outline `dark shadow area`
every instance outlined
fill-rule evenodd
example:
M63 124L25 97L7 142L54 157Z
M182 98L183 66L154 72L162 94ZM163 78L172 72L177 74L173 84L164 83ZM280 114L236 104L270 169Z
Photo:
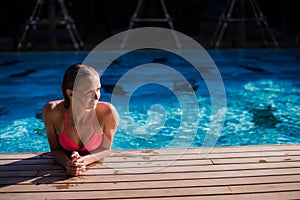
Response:
M66 175L64 168L58 165L54 160L50 153L44 153L38 154L32 157L17 160L18 154L9 154L6 158L4 153L1 158L2 164L6 160L16 160L18 161L11 162L0 166L0 187L5 187L10 185L21 184L36 184L34 185L43 184L49 184L69 179L70 177Z
M119 1L113 0L89 0L85 1L77 0L64 0L65 6L74 21L78 31L84 43L82 50L91 50L102 41L111 36L126 30L129 26L131 18L137 6L138 0ZM185 34L194 39L206 48L210 48L210 43L217 26L219 19L229 0L164 0L165 4L175 29L180 32ZM23 51L75 50L73 43L63 22L64 14L58 1L54 0L45 0L40 15L40 20L32 32L28 36L23 47ZM274 2L266 0L256 0L256 1L272 32L279 44L280 48L300 48L299 36L300 30L298 6L298 2L291 0ZM0 38L0 51L15 51L25 29L25 27L38 1L36 0L3 0L1 3L0 21L1 25ZM265 48L261 37L260 30L255 23L234 22L229 24L224 34L220 48ZM162 8L159 0L146 1L146 0L139 16L142 17L160 18L162 15ZM232 14L232 17L241 17L251 13L251 5L248 0L236 1L235 9ZM135 24L134 28L152 26L170 28L168 23L139 22ZM48 8L51 3L55 6ZM50 19L54 19L52 25Z
M276 128L276 124L280 123L281 121L277 119L273 113L276 109L274 108L270 105L260 105L250 110L250 114L251 112L253 116L252 122L257 126L267 128Z

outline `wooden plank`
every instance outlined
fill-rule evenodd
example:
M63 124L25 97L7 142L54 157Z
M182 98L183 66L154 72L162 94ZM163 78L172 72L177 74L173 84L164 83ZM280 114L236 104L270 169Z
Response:
M255 157L233 158L228 158L206 159L190 159L192 160L184 159L179 159L174 161L170 161L164 160L159 161L159 165L164 166L168 165L173 166L190 165L188 166L194 165L198 165L221 164L233 164L238 163L240 164L247 163L280 162L287 162L300 161L300 156L270 156L266 157L258 157L260 158ZM36 165L42 166L40 165L45 165L44 167L45 169L47 164L49 167L53 167L53 165L57 165L53 159L30 159L28 160L22 160L10 162L10 160L0 160L0 162L5 163L0 166L0 170L7 170L8 166L12 170L16 170L22 167L17 167L18 165L22 165L23 169L31 168L34 169L38 167ZM119 160L119 162L108 162L105 160L108 166L116 168L138 167L147 166L158 166L157 161L149 161L123 162ZM95 168L99 167L103 169L102 162L101 162L94 165ZM31 165L29 166L23 166L25 165Z
M274 200L286 200L299 199L300 191L287 191L289 192L283 191L285 192L277 192L259 193L241 194L237 194L209 195L186 196L173 196L165 197L167 196L155 197L144 197L146 196L140 197L133 198L135 199L156 200L183 200L181 199L188 200L228 200L251 200L255 199ZM11 200L20 199L32 199L30 200L39 199L49 199L50 195L41 193L15 193L13 194L2 194L1 198L8 200L13 199ZM76 197L75 193L73 198L69 196L64 199L104 199L104 198L95 194L89 195L89 192L78 192ZM132 198L124 198L122 197L118 199L127 200L132 200ZM55 197L52 199L60 199ZM65 198L60 198L63 199Z
M268 157L263 157L257 158L252 157L238 158L227 158L211 159L211 160L215 165L220 164L234 164L241 163L239 164L250 163L258 163L256 162L262 163L269 162L267 163L282 162L287 162L300 161L300 156L270 156Z
M113 151L105 160L109 162L114 161L119 161L119 157L122 157L124 161L131 158L143 160L149 159L149 155L151 160L173 160L174 158L187 159L199 159L204 157L208 159L216 158L220 158L224 157L224 152L226 155L226 157L247 157L252 156L250 157L273 156L285 156L289 155L300 156L300 148L296 150L290 150L282 149L281 151L277 151L274 149L270 151L252 151L222 152L212 152L208 155L204 154L200 154L199 152L193 151L189 151L190 149L182 155L178 154L178 150L175 149L174 152L169 150L158 150L148 151L142 150L138 151ZM8 160L15 159L13 160L29 159L27 160L34 159L54 159L48 152L47 154L43 153L38 153L36 154L0 154L0 160ZM223 148L221 148L215 148L219 150ZM243 148L239 149L243 151Z
M206 165L215 164L213 165L222 164L237 164L258 163L268 163L289 162L293 162L300 161L300 156L276 156L274 157L271 156L267 157L254 157L234 158L230 158L208 159L190 159L192 160L184 159L180 159L173 161L160 160L156 161L149 161L127 162L121 162L123 161L115 162L111 162L97 163L92 167L95 168L101 167L101 165L104 165L115 168L123 168L138 167L153 166L157 166L158 164L161 166L180 166L185 165L189 166L198 165L196 166L202 165Z
M275 184L277 183L271 184L262 184L252 185L234 186L229 186L231 191L234 193L252 193L267 192L286 191L300 191L300 181L295 183Z
M0 154L0 159L19 159L17 160L22 159L41 159L44 154L48 154L46 153L20 153L22 154L18 153L14 153L12 154Z
M268 169L250 170L228 171L206 172L207 173L199 172L178 172L151 174L116 174L118 175L110 174L104 174L100 176L90 176L86 175L77 177L69 177L63 176L63 172L62 172L56 176L53 174L45 173L43 177L27 176L29 177L15 177L12 180L11 176L5 177L0 178L0 184L16 184L20 183L25 184L50 184L55 182L60 184L65 183L80 183L84 182L89 183L102 182L100 183L115 182L126 182L133 181L131 182L142 181L152 181L167 180L204 179L228 178L257 177L273 176L274 180L277 176L286 175L284 176L295 175L300 175L300 168L292 170L288 168L286 169L274 169L270 170Z
M41 176L47 176L51 175L58 176L65 176L65 170L45 170L39 171L41 170L38 170L34 171L0 171L0 178L7 177L24 177Z
M51 164L55 164L55 163L54 159L30 159L18 160L14 159L10 160L11 159L6 159L4 160L0 160L0 165L42 165Z
M159 165L164 166L168 165L177 166L194 165L198 166L203 165L212 165L212 164L211 160L179 160L174 162L166 161L161 161L158 163L154 161L148 162L131 162L121 163L123 162L115 163L110 163L105 164L101 163L95 163L89 166L91 168L108 168L109 165L109 168L120 168L118 167L127 168L136 167L151 166L155 166ZM13 163L9 163L5 165L0 166L0 171L13 170L24 170L51 169L55 169L59 166L54 162L49 162L49 164L45 163L41 164L40 162L37 162L37 164L34 162L30 164L30 163L26 162L24 165ZM57 167L52 167L55 166Z
M160 166L154 167L132 168L125 168L107 169L103 169L93 168L87 171L86 174L88 175L111 174L123 174L146 173L156 173L179 172L202 172L215 171L242 170L249 169L247 170L254 169L265 169L288 168L299 168L300 166L300 162L285 162L283 163L258 163L236 164L218 165L196 166L168 166L164 167Z
M172 155L163 155L155 154L157 155L145 154L139 154L130 152L128 153L124 153L117 156L114 155L110 155L104 159L104 162L108 163L117 162L131 162L152 161L165 161L172 160L170 161L179 160L189 160L210 159L218 159L226 157L227 158L236 158L255 157L259 158L263 157L267 157L271 156L275 157L282 156L300 156L300 151L283 151L275 152L277 151L273 152L240 152L221 154L223 153L215 154L202 155L200 154L194 154Z
M4 186L0 188L0 192L5 192L9 193L18 192L53 192L70 191L103 190L117 190L140 189L147 189L166 188L201 187L224 186L235 186L239 185L241 186L259 184L272 184L279 183L283 184L299 182L300 178L300 175L291 175L289 176L279 176L273 177L269 176L261 177L224 178L212 179L191 179L155 181L150 181L122 182L117 182L101 183L97 182L93 183L85 182L77 182L70 183L70 182L61 184L55 183L44 185L46 184L40 184L36 185L32 184L24 184L10 185Z
M196 156L197 159L205 157L206 158L210 158L221 157L225 155L223 154L229 155L233 157L240 157L240 155L296 155L300 155L300 145L295 148L285 148L285 146L280 146L281 148L279 150L274 147L268 147L268 146L264 149L263 147L259 146L255 148L243 147L237 147L233 148L221 147L223 148L216 147L210 152L208 157L206 153L201 153L200 149L181 149L183 150L175 149L167 149L147 150L143 150L117 151L112 151L108 157L111 158L116 157L129 158L133 157L133 158L145 156L150 156L155 157L166 156L172 158L181 157L182 155L189 156ZM209 157L210 154L213 157Z
M258 193L243 194L223 195L219 195L199 196L194 196L174 197L162 197L150 198L152 197L147 198L147 197L137 198L135 199L155 200L183 200L181 199L188 200L238 200L251 200L256 199L261 200L259 199L268 200L288 200L295 199L293 200L299 199L300 193L300 191L291 191L287 192L278 192ZM126 199L122 198L122 200L130 200L126 198L124 198Z
M122 169L127 168L139 168L148 167L171 166L202 166L211 165L213 164L211 160L178 160L174 161L153 161L133 162L113 162L111 163L107 162L99 163L95 163L90 167L95 169L100 168L102 169L107 168L115 168L119 169L122 168Z
M268 192L270 191L274 193L291 191L292 192L296 192L300 190L300 183L289 183L285 184L268 184L240 186L236 186L224 187L207 187L177 188L168 188L160 189L162 188L150 189L128 190L117 190L101 191L97 190L85 191L79 191L67 192L63 191L59 192L52 192L30 193L3 193L2 196L3 198L7 199L18 196L22 196L24 198L40 198L42 193L42 198L68 199L89 198L99 198L103 199L112 198L134 198L157 197L181 197L201 195L221 195L238 194L261 193Z
M166 165L173 166L183 166L185 165L190 166L195 165L193 166L216 164L214 165L221 164L233 164L254 163L288 162L300 161L300 156L274 156L276 157L252 158L254 157L236 158L226 158L220 159L202 160L204 159L198 160L177 160L173 162L167 161L160 161L157 164L157 161L129 162L115 162L108 164L104 164L112 168L129 168L134 167L157 166L168 166ZM14 161L10 163L10 160L0 160L0 162L5 163L0 167L0 171L13 170L22 170L53 169L59 169L59 168L53 159L31 159L29 160L24 160ZM93 168L105 168L102 162L93 164Z
M115 174L126 174L147 173L158 173L181 172L198 172L221 171L245 170L262 169L271 169L288 168L292 169L298 173L300 165L300 162L283 162L281 163L255 163L237 164L215 165L191 166L160 166L144 167L122 168L89 168L85 173L85 175L92 175ZM40 176L47 174L51 174L57 176L62 174L65 170L59 170L46 169L48 170L16 171L0 171L0 177L19 176L31 176L34 174Z
M4 165L0 166L0 172L3 171L29 171L46 170L50 170L65 169L61 166L56 164L51 164L53 165Z
M125 198L157 197L168 196L188 196L192 194L195 195L202 195L225 194L232 194L228 187L194 187L192 188L179 188L153 189L131 190L120 190L100 191L94 190L96 191L84 191L64 192L66 191L58 192L54 192L32 193L6 193L2 194L2 198L9 199L13 197L20 196L25 199L32 198L40 198L54 199L52 198L59 199L70 199L87 198L100 198L102 199L115 198L119 199L120 197Z

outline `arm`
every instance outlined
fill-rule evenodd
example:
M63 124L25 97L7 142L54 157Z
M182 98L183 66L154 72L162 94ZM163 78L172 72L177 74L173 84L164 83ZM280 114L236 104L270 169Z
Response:
M88 165L92 163L96 162L104 158L110 151L113 140L117 127L119 123L119 116L114 106L108 103L103 103L99 112L99 116L98 119L102 121L104 134L103 135L103 140L101 145L100 148L94 151L90 154L82 157L84 159L84 163Z
M51 152L54 157L55 160L61 165L65 167L66 166L68 161L70 160L67 155L66 152L64 152L60 145L59 145L57 136L53 122L56 116L53 110L54 105L53 105L50 103L49 103L45 105L43 109L43 119L47 135L48 140L50 147Z
M43 111L43 118L46 131L52 155L53 155L56 162L65 167L68 175L78 175L80 171L81 170L79 169L84 170L79 167L83 167L83 164L79 163L73 163L71 159L69 158L67 154L62 148L59 143L54 125L54 120L58 117L54 111L53 108L56 106L52 103L49 103L44 106Z

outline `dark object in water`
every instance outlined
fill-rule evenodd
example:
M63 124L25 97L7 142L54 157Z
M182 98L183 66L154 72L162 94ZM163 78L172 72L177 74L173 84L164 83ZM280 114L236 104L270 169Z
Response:
M43 119L43 113L35 113L35 117L38 119Z
M32 69L28 69L30 70L27 70L24 72L13 74L9 76L13 78L18 77L23 77L36 72L38 70Z
M254 108L250 111L253 115L253 116L252 122L254 122L256 126L267 128L275 128L277 123L278 123L282 122L276 118L273 113L274 109L275 110L271 105L265 106L260 105L259 107Z
M151 61L154 63L164 63L168 61L168 58L155 58Z
M126 90L125 92L124 89L122 87L113 85L103 85L102 83L102 87L106 93L108 93L112 94L114 90L114 94L121 95L127 94Z
M46 133L45 129L40 128L36 128L35 127L34 132L36 135L46 137Z
M117 59L112 62L114 64L120 64L121 62L121 61Z
M1 66L8 66L16 64L23 62L23 60L13 60L11 61L7 61L1 64Z
M181 84L183 85L175 84L174 91L182 91L182 92L186 91L190 89L190 86L192 86L192 88L194 91L198 91L196 90L200 87L194 83L196 82L191 82L190 84L192 85L186 84Z
M0 107L0 116L6 115L9 114L9 110L5 107Z
M248 66L242 65L240 65L240 67L250 70L254 72L267 72L265 70L257 67Z
M260 58L256 56L247 56L244 58L255 60L259 60Z

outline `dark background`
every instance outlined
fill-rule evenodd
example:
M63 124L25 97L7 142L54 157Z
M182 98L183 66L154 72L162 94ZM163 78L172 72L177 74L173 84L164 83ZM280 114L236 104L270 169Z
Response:
M128 28L129 22L137 4L137 0L65 0L68 9L76 24L81 37L85 44L84 50L90 50L105 39ZM208 48L218 22L219 17L227 0L165 0L169 13L172 17L175 29L195 39L203 46ZM274 1L268 0L256 0L281 48L299 48L300 41L296 42L296 38L300 31L300 12L299 1L295 0ZM1 22L0 41L0 51L15 51L24 29L26 22L31 14L36 3L36 0L1 0L1 7L0 18ZM73 50L74 48L67 31L64 27L56 27L56 38L57 44L55 47L49 40L49 27L47 23L49 11L49 0L45 0L42 11L40 16L44 23L28 35L27 39L31 42L31 46L24 45L23 51L31 50L35 51L46 50ZM220 48L265 48L258 28L255 23L248 22L242 29L241 23L230 23L227 28L223 39ZM142 12L140 17L161 17L163 12L159 0L145 0ZM233 14L233 16L238 17L244 13L245 16L254 16L251 10L247 0L245 0L245 12L242 11L241 3L243 0L237 0ZM166 23L145 23L136 24L135 27L152 26L156 26L169 28ZM61 8L56 0L56 9L55 13L58 20L62 15Z

